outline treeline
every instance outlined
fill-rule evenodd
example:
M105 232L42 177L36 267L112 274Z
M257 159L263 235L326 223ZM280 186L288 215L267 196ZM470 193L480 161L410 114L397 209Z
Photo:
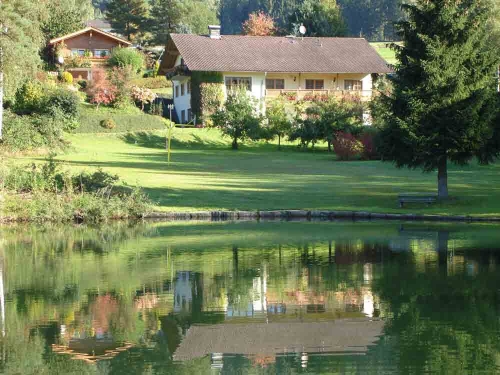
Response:
M207 25L213 23L221 23L223 34L240 34L243 30L242 26L252 13L264 13L273 19L278 35L297 34L299 25L303 24L308 28L307 36L360 36L373 40L392 40L396 39L393 25L402 15L400 7L401 0L92 0L96 16L108 19L111 23L114 30L137 42L160 44L164 43L169 33L176 32L201 34L206 33Z
M237 34L241 32L241 25L248 17L250 13L262 11L272 16L278 27L292 33L296 32L297 25L302 23L307 26L311 23L324 24L325 11L331 13L337 11L345 27L344 34L350 36L361 36L373 40L393 40L395 36L393 23L402 17L400 6L401 0L220 0L219 14L223 33L228 34ZM321 37L330 35L317 35Z

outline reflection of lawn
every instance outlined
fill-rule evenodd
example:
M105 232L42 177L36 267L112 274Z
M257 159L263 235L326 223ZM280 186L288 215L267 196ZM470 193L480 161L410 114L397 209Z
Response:
M436 173L424 174L417 170L398 170L389 163L374 162L337 162L334 156L321 149L311 152L299 152L294 145L286 145L280 152L274 144L255 143L244 146L238 151L229 150L229 141L221 138L215 130L198 129L176 129L172 149L172 164L167 165L164 147L164 131L135 134L81 134L69 136L73 146L73 150L58 157L74 169L103 167L106 171L118 174L125 183L142 186L154 201L158 202L161 210L237 209L241 210L304 209L364 210L384 212L403 212L398 207L396 199L398 193L415 191L432 192L436 190ZM423 205L407 206L406 212L457 214L479 214L500 215L500 163L490 166L451 167L449 174L450 191L457 199L429 207Z

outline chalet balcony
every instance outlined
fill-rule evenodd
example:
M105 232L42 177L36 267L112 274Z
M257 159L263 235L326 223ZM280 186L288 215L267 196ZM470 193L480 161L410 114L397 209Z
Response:
M358 99L364 102L369 101L376 95L376 92L372 90L341 90L319 89L312 90L308 89L286 90L288 89L266 89L266 100L271 100L278 97L282 97L290 101L297 101L301 100L308 101L321 101L326 100L331 97L334 97L340 99L345 98Z

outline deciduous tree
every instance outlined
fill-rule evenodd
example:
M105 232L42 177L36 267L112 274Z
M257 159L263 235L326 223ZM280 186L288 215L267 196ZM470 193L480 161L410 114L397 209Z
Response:
M249 19L244 22L242 27L244 35L259 36L269 36L274 34L276 29L275 27L273 18L261 11L262 12L256 12L249 15Z
M403 44L395 47L399 62L392 80L393 92L381 96L374 106L374 118L382 127L380 150L384 159L395 163L398 167L421 168L428 172L438 169L438 194L440 198L448 198L448 161L462 165L477 157L481 163L488 163L499 155L498 122L494 120L498 113L498 101L496 73L500 56L488 38L491 28L491 3L487 0L417 0L415 4L403 6L408 18L397 25Z

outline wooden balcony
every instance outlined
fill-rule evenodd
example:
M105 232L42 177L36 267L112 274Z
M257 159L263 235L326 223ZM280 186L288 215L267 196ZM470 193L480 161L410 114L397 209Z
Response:
M327 90L329 89L315 90L300 89L296 90L276 89L266 89L266 99L273 99L281 96L290 101L296 101L300 100L311 101L317 101L326 100L327 98L334 97L339 99L352 97L353 98L358 98L362 101L370 101L376 92L372 90Z

